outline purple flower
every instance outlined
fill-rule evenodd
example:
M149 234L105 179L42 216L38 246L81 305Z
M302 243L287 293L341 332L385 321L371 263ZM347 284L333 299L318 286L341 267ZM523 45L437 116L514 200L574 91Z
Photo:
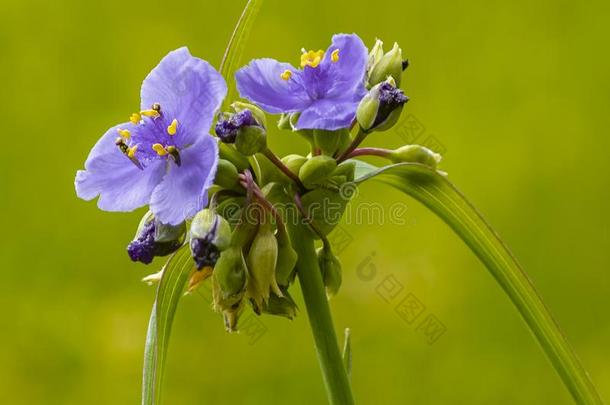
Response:
M92 149L85 163L85 170L79 170L76 175L75 184L77 194L81 199L90 200L99 195L98 208L108 211L130 211L148 204L155 217L162 223L175 225L192 216L207 204L207 191L214 179L218 158L217 142L209 133L214 116L227 92L226 83L219 73L207 62L191 56L186 47L171 52L151 71L142 84L141 93L141 111L131 115L129 122L117 125L108 130Z
M315 129L334 130L349 127L354 119L358 103L366 93L364 79L368 57L367 50L361 39L356 35L340 34L333 36L331 46L326 50L304 52L301 56L301 69L297 69L288 63L281 63L272 59L256 59L236 73L237 88L242 96L257 104L270 113L301 113L296 125L295 129Z

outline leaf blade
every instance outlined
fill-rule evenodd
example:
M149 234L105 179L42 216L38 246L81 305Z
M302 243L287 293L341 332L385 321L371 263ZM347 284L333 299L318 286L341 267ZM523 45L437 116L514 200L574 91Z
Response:
M515 305L561 378L577 403L584 404L604 404L586 371L582 365L531 281L507 246L479 212L455 186L445 176L426 166L413 163L401 163L379 168L356 160L356 182L361 183L370 179L374 179L392 186L419 201L431 210L450 226L484 264Z
M148 326L144 357L142 392L142 405L160 404L162 381L171 328L179 300L185 287L190 273L193 267L188 246L184 246L170 257L164 268L162 277L157 288L156 296Z
M248 37L249 36L258 12L262 6L263 0L249 0L243 11L231 36L220 66L220 73L228 82L228 88L227 95L223 103L223 111L227 109L229 104L235 99L236 87L233 77L239 66Z

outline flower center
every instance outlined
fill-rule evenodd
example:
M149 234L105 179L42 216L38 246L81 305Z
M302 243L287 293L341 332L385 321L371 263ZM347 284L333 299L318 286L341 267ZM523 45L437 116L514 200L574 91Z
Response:
M115 142L120 151L135 164L138 168L143 169L148 161L164 157L164 158L173 160L177 166L181 166L181 161L179 149L176 143L176 135L179 134L179 123L176 118L169 122L169 117L164 116L159 103L154 103L150 109L134 113L130 117L130 121L134 126L129 129L119 128L117 131L119 135Z
M319 65L322 60L324 56L324 50L312 51L314 50L307 51L303 50L301 57L301 67L304 68L307 66L315 68Z

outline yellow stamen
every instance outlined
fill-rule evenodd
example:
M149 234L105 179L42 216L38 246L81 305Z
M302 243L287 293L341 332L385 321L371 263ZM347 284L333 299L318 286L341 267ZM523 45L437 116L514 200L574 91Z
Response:
M130 131L126 129L120 129L120 128L116 130L122 138L129 139L130 137Z
M178 122L175 118L167 128L167 133L170 135L174 135L176 134Z
M138 147L138 145L134 145L134 146L128 149L127 156L130 158L134 158L136 152Z
M324 51L322 50L315 51L309 50L311 51L305 52L301 56L301 67L309 66L315 69L319 65L324 55Z
M332 62L337 62L339 59L339 49L335 49L331 54L331 58Z
M163 156L167 154L168 152L163 145L159 144L160 143L156 143L152 145L152 149L160 156Z
M289 70L285 70L280 76L283 80L288 81L291 77L293 73Z
M130 117L130 121L134 124L138 124L140 122L141 118L140 114L136 113L132 113Z
M145 116L147 117L156 118L160 116L160 114L157 110L151 109L149 110L145 110L140 112L140 114Z

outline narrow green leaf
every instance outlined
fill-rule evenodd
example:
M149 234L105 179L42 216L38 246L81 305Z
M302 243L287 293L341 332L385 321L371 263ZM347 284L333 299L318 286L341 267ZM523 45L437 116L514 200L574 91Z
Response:
M228 86L227 96L224 101L222 110L226 110L229 104L235 100L236 96L236 88L234 78L234 74L240 66L241 58L246 45L247 40L258 12L262 6L263 0L248 0L248 1L239 19L230 39L220 66L220 72L227 82Z
M575 400L580 404L599 404L603 403L592 382L530 280L507 247L478 211L452 183L443 175L423 165L404 163L378 168L357 160L356 177L358 183L373 178L394 187L421 202L447 223L481 260L515 305L540 344Z
M188 246L184 246L170 257L164 267L163 274L156 291L156 297L152 310L147 332L143 370L142 405L148 405L159 404L161 397L161 389L163 373L171 328L175 312L193 266Z

